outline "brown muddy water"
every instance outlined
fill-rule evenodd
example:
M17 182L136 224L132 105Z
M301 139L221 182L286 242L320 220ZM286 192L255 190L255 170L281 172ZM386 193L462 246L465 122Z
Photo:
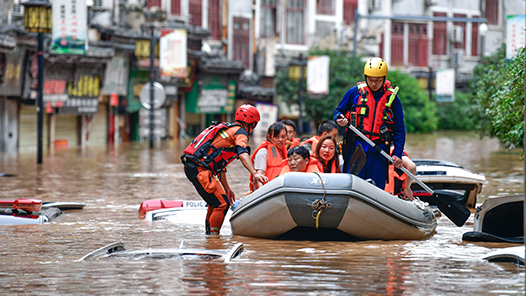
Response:
M31 294L35 295L78 294L110 295L117 294L208 295L500 295L523 295L525 291L525 269L510 263L490 263L480 259L485 253L514 244L462 242L462 234L472 230L472 221L459 229L445 217L439 217L436 234L426 240L416 241L378 241L344 242L283 241L233 236L228 225L223 227L221 236L212 238L204 236L204 223L199 219L185 223L162 221L148 223L138 219L137 211L141 202L148 199L199 200L193 187L186 179L179 158L184 143L166 142L152 150L147 149L148 143L123 144L116 148L100 148L58 150L45 154L43 166L36 168L36 151L27 151L14 155L0 155L0 172L16 174L16 177L0 178L0 199L35 198L45 201L70 201L87 203L83 211L67 211L54 222L41 225L0 226L0 293L5 294ZM452 161L487 177L478 203L489 197L524 193L524 166L519 154L505 152L494 139L479 139L478 135L469 133L438 133L430 135L409 135L406 149L412 158L432 158ZM228 263L198 258L153 260L135 259L103 259L77 262L83 255L110 243L121 242L129 249L162 248L177 248L183 239L189 248L225 249L241 242L246 247L241 256ZM237 197L241 197L247 190L248 175L237 160L228 169L228 179Z

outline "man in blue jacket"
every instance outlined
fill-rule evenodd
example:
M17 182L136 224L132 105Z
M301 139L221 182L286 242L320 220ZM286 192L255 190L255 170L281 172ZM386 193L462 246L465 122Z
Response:
M388 153L390 145L395 146L392 156L394 166L399 169L402 165L402 153L405 143L405 131L402 106L397 94L399 87L393 87L387 79L388 70L387 63L382 59L377 57L367 60L364 69L365 82L360 82L355 86L347 91L339 105L334 111L334 120L341 126L347 126L350 122L380 148ZM349 172L350 167L349 160L355 147L360 143L363 147L367 157L367 163L357 175L364 179L372 179L379 188L384 189L387 178L388 170L387 159L355 134L348 128L345 135L344 157L345 162L343 172Z

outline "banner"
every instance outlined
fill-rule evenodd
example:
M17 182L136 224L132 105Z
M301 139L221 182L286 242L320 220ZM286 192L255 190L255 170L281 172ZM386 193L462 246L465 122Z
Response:
M525 29L526 15L514 15L507 17L506 28L506 56L507 60L513 59L517 54L517 50L520 48L525 47Z
M183 78L187 78L188 73L187 70L187 31L183 29L175 29L171 30L161 30L160 47L160 66L161 76Z
M307 94L329 94L329 74L330 56L309 56L307 64Z
M88 46L87 39L87 9L86 0L52 0L52 53L59 54L85 54Z

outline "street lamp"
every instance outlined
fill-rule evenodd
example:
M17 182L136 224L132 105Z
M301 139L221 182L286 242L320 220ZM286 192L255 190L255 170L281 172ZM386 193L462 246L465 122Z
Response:
M294 81L297 80L299 81L298 102L299 107L298 130L300 137L303 133L303 118L302 114L303 104L303 83L305 75L305 67L307 64L306 59L305 61L301 52L297 60L294 60L289 63L289 78Z
M38 63L38 86L37 90L38 94L37 99L38 126L37 137L37 164L42 164L42 146L43 124L43 83L44 68L43 45L43 33L50 33L52 28L51 5L48 1L40 0L32 0L21 4L24 5L24 23L25 29L29 32L34 32L38 33L37 61Z
M481 37L481 52L480 56L483 57L485 54L485 45L486 39L485 37L488 31L488 27L485 23L481 23L479 26L479 33Z

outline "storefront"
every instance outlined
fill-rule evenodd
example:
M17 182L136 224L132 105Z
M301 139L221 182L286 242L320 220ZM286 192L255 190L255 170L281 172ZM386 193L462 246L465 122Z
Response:
M16 152L18 145L18 129L19 131L18 118L19 110L18 105L18 101L22 94L24 66L24 60L26 51L21 49L7 53L0 51L0 69L2 80L0 87L0 151L5 152Z

